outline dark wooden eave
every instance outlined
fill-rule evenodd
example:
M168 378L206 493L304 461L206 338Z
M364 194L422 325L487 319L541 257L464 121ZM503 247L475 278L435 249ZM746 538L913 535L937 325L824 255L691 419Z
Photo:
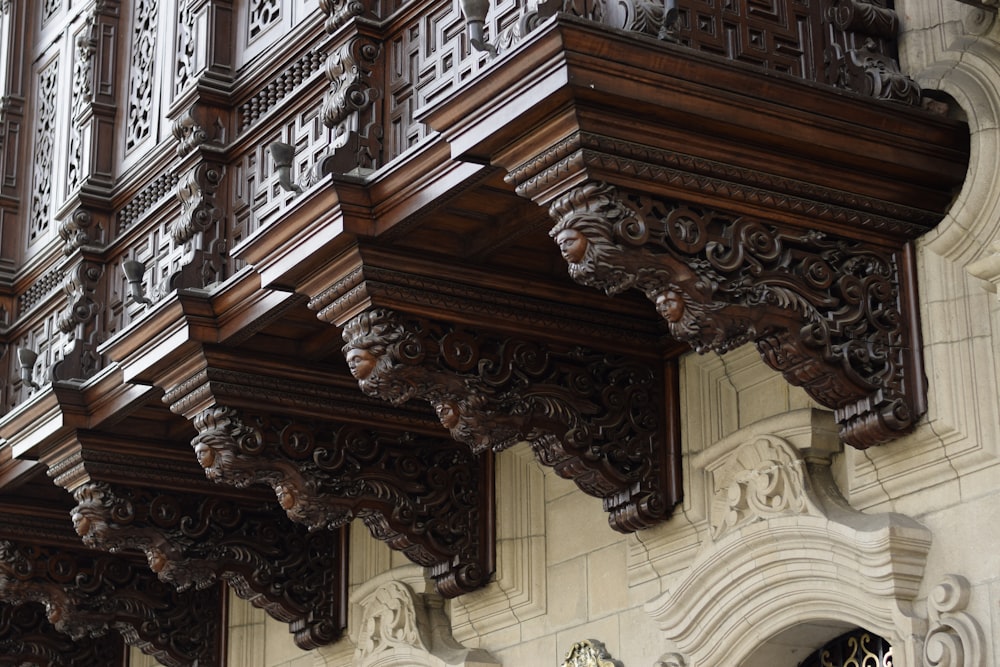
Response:
M844 442L863 449L909 432L926 409L913 254L909 243L939 222L964 176L968 159L968 129L962 124L893 102L878 101L565 16L556 16L471 83L423 113L422 118L451 144L453 158L501 166L518 194L548 208L556 224L552 232L576 281L614 295L634 288L654 302L673 335L698 350L722 352L754 341L765 361L823 405L835 409Z

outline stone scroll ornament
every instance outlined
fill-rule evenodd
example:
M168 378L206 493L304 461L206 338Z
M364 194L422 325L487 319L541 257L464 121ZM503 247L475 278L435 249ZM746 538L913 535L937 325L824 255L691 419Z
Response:
M150 568L160 579L180 590L205 589L221 578L238 594L276 619L289 623L297 645L307 651L338 640L346 620L342 618L343 596L347 593L339 576L344 551L338 543L340 534L328 531L309 532L306 528L289 524L284 517L264 504L257 506L191 493L177 493L92 481L78 488L74 495L78 503L72 512L74 527L87 546L107 551L140 550L146 554Z
M344 352L350 369L364 393L398 405L416 397L428 401L455 440L465 443L475 452L503 450L520 441L529 442L539 461L564 478L572 479L584 492L603 499L611 527L626 533L647 527L669 517L675 500L668 490L669 451L660 419L664 380L655 365L579 347L552 345L485 334L442 322L410 317L389 309L373 308L357 316L344 326Z
M922 410L923 378L914 377L911 323L903 316L902 252L813 230L782 229L754 218L733 215L645 196L623 194L606 185L593 183L575 189L551 204L550 213L557 223L550 231L568 265L572 279L614 295L634 288L644 293L666 322L672 335L702 353L709 351L723 353L752 341L766 363L825 407L834 409L843 441L860 449L886 442L911 431Z
M485 527L493 500L486 463L461 446L446 439L422 437L414 434L248 412L220 406L207 409L193 419L199 433L191 443L209 478L241 487L260 482L271 486L290 519L321 534L345 525L356 517L362 520L373 535L418 564L430 568L438 590L444 597L454 597L487 585L492 574L492 539Z
M221 653L223 609L221 593L217 588L180 593L162 582L141 562L121 556L88 551L23 544L8 540L0 540L0 593L7 604L23 606L33 603L42 604L47 621L67 640L78 640L80 644L75 650L86 647L93 637L102 637L112 630L119 632L127 642L167 667L187 667L193 664L216 665ZM115 665L114 659L106 662L82 663L51 662L52 665L100 664ZM113 639L102 639L99 644L115 646Z

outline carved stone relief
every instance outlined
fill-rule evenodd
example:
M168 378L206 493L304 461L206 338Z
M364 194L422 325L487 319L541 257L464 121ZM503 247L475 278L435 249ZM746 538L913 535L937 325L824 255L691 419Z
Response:
M344 351L349 367L364 392L398 405L417 397L430 403L453 438L478 452L490 449L498 452L520 441L529 441L540 462L573 481L586 493L603 499L611 526L626 533L653 525L669 516L676 500L672 479L672 443L653 406L662 404L663 377L647 363L579 347L563 347L485 334L447 323L408 316L388 309L372 308L351 319L344 327Z
M419 593L412 587L412 577L405 581L388 579L384 576L363 586L351 598L359 608L360 621L355 632L356 647L352 664L363 667L454 667L500 665L495 659L483 650L466 648L454 640L450 632L450 624L444 612L443 600L431 593ZM390 570L389 576L403 574Z
M309 531L305 528L287 524L281 515L267 506L192 493L172 493L148 488L90 481L73 492L78 504L72 512L74 526L86 545L106 551L141 550L146 554L152 572L181 591L206 588L219 579L225 580L240 597L248 600L278 620L289 622L297 645L307 650L336 641L347 619L342 618L342 605L346 590L343 561L346 556L340 531Z
M492 573L492 530L489 524L493 499L489 457L477 458L465 448L452 442L388 429L375 430L368 428L215 406L195 415L193 422L199 433L191 443L209 478L242 487L258 482L271 485L288 517L312 530L342 527L356 517L362 519L373 535L417 563L430 568L440 594L451 597L485 586Z
M574 644L569 650L561 667L623 667L620 662L613 659L604 646L602 642L591 639Z
M557 242L574 280L613 295L632 288L643 292L666 321L673 336L689 343L697 350L723 353L753 340L765 362L826 407L835 408L844 441L858 448L879 444L909 432L925 409L922 381L917 374L920 356L915 347L916 323L905 320L902 310L912 288L908 254L815 231L785 230L760 220L642 196L624 194L603 184L587 184L553 202L550 211L557 223L550 233Z

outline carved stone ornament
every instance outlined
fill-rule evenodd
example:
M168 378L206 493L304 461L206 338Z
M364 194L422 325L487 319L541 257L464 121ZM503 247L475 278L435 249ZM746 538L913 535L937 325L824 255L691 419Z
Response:
M44 608L40 604L32 603L18 604L0 603L0 667L23 667L27 665L34 667L125 667L125 655L121 641L114 632L104 637L84 637L75 640L55 629L46 617Z
M451 634L451 624L444 611L444 601L432 593L418 593L411 584L420 585L407 576L406 581L387 579L383 576L361 586L352 596L352 601L358 605L361 619L355 630L356 647L352 664L361 667L475 667L499 666L499 662L483 650L467 648L456 641ZM387 573L388 577L407 574L396 569Z
M188 667L193 664L217 665L222 639L222 594L217 588L180 593L158 580L141 562L114 555L28 545L2 540L0 544L0 593L8 603L41 603L49 620L56 629L69 637L87 642L89 637L100 637L112 629L117 630L128 644L135 646L167 667Z
M809 492L804 460L785 442L772 436L762 436L736 451L722 468L713 472L713 486L716 490L710 513L713 539L719 539L730 531L754 522L784 515L817 513L816 502Z
M417 563L430 568L439 593L450 598L485 586L492 573L492 535L488 525L493 497L489 458L477 458L465 447L451 441L397 432L277 416L214 406L197 415L193 421L199 433L191 443L209 478L242 487L255 483L270 484L290 519L320 533L343 526L356 517L361 518L374 536Z
M278 620L289 622L297 645L308 650L336 641L345 625L342 608L347 584L342 575L346 548L340 531L308 531L305 527L288 524L282 516L265 505L258 506L192 493L172 493L139 487L90 482L78 488L74 495L78 503L72 513L74 526L86 545L111 552L127 549L144 551L152 571L179 590L207 588L218 579L224 579L236 593Z
M843 440L859 449L882 443L909 432L925 409L923 379L918 372L920 351L914 348L917 324L904 318L904 307L912 295L912 259L906 249L898 251L813 230L785 229L751 217L731 215L679 202L623 193L603 184L591 183L573 190L553 203L549 212L558 222L549 234L555 239L575 281L614 295L633 288L643 292L666 321L673 337L691 344L696 351L723 353L753 340L764 361L823 405L835 409Z
M927 601L929 628L924 641L924 664L928 667L987 667L987 650L983 630L973 616L966 611L971 593L969 582L963 577L954 574L945 576L943 581L933 588Z
M602 642L591 639L573 644L560 667L622 667L622 663L613 659L604 646Z
M475 453L488 449L500 451L522 440L530 443L539 461L575 482L585 493L602 498L612 526L623 533L648 527L668 517L677 499L667 475L673 448L655 406L663 403L663 375L649 364L580 347L557 346L485 334L442 322L407 316L388 309L372 308L355 317L343 327L344 351L351 372L365 393L398 405L416 397L430 402L453 438L470 446Z

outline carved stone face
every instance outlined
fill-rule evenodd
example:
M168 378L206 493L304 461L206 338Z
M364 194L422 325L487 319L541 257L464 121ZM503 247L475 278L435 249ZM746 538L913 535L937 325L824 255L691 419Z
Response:
M685 305L681 295L674 291L669 290L656 296L655 305L658 313L669 322L675 323L680 321L684 315Z
M377 360L375 356L365 349L353 348L347 353L346 358L351 373L357 380L363 380L368 378L374 370Z
M571 264L579 264L585 257L589 241L582 233L570 227L559 232L555 239L562 255L567 262Z
M450 430L454 429L460 423L460 415L457 404L449 399L435 405L435 410L440 421L444 427Z

